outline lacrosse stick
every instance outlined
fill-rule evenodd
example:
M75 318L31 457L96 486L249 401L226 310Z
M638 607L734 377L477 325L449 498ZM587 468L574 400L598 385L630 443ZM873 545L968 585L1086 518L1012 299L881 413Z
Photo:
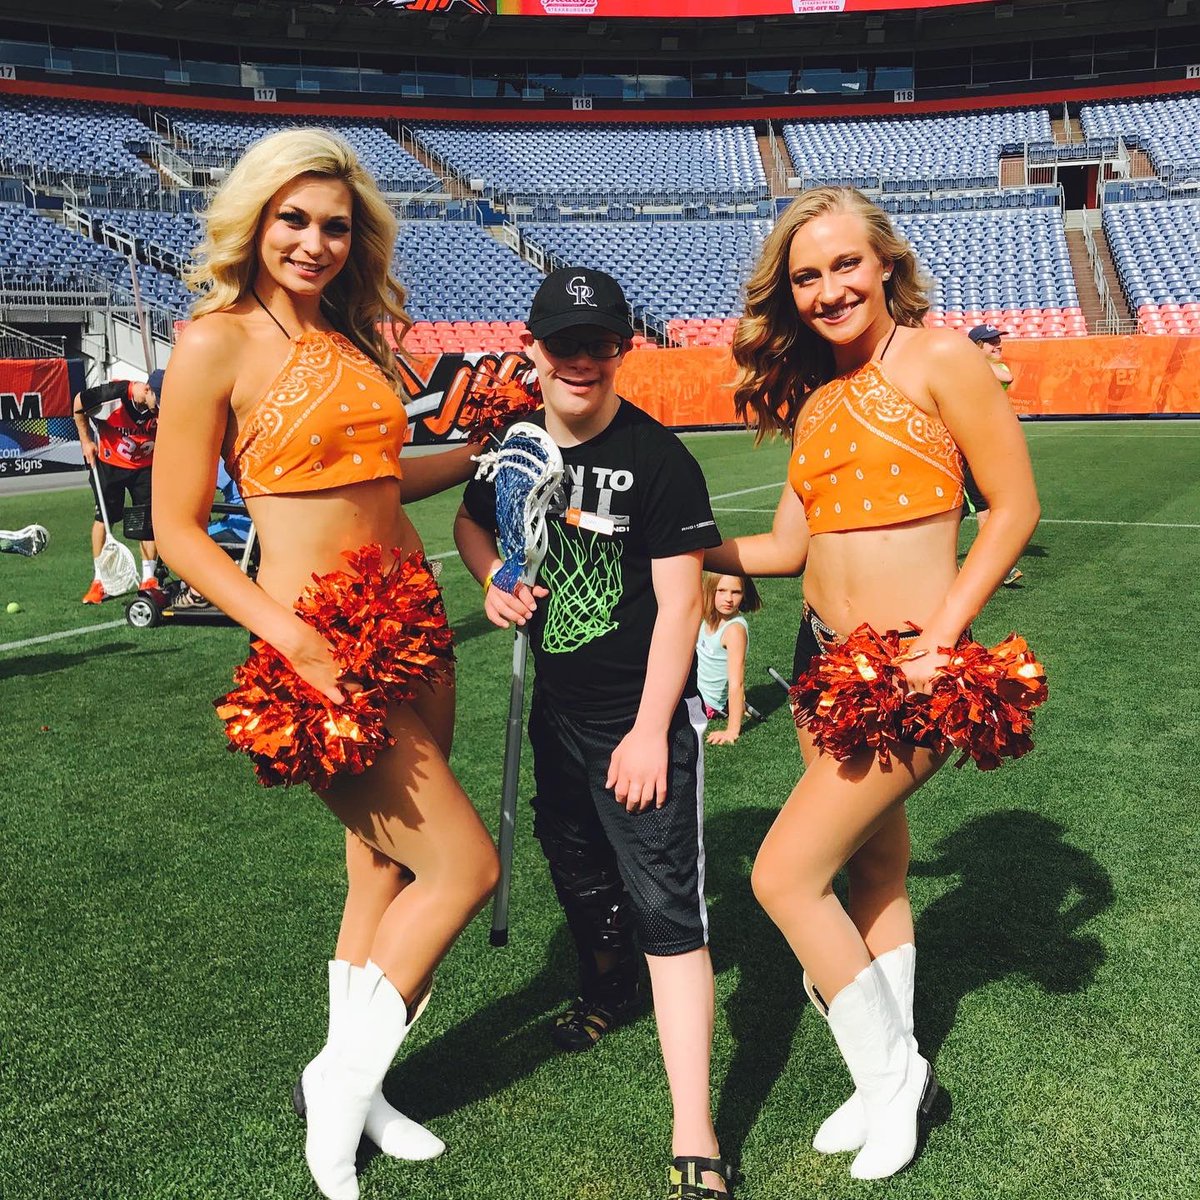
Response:
M783 688L785 692L790 692L791 685L774 667L768 667L768 673L773 680Z
M547 550L548 534L546 520L550 504L564 474L561 453L546 431L526 421L511 425L498 449L479 456L476 478L494 482L499 546L504 561L492 576L491 585L512 594L520 583L532 587ZM515 626L512 675L506 733L499 831L500 876L495 895L490 941L493 946L505 946L508 939L508 906L511 883L522 732L525 675L528 652L528 629Z
M111 531L102 489L95 463L91 469L98 504L101 514L105 531L105 540L96 562L97 575L107 596L117 596L135 589L139 581L138 570L132 553L126 545L116 539Z
M14 553L29 557L37 556L45 548L49 539L48 529L39 524L30 524L18 530L0 530L0 551Z

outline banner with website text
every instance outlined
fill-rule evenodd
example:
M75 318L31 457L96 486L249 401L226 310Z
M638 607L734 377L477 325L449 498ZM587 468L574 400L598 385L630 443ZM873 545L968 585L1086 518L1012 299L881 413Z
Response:
M82 465L77 432L71 414L71 394L67 362L62 359L23 360L2 359L0 363L0 478L78 469Z
M647 19L664 18L741 18L759 16L827 14L937 8L992 3L996 0L496 0L496 14L500 16L631 17ZM415 8L420 0L408 4L400 3L397 7ZM470 0L474 7L478 0Z
M473 11L482 15L576 17L663 19L668 18L739 18L759 16L830 14L957 7L997 2L993 0L340 0L344 4L375 8L390 6L398 12L446 13L460 15Z

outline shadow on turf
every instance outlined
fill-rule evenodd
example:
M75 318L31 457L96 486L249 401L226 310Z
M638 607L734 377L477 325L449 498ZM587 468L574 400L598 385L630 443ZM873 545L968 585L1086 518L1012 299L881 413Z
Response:
M158 655L179 653L176 647L152 648L138 643L114 643L75 653L50 653L3 660L3 675L8 676L34 676L53 673L95 662L100 657L133 652L139 655L150 653Z
M939 843L933 861L912 864L913 877L958 879L958 885L925 908L915 926L920 955L916 994L917 1031L923 1052L933 1061L949 1033L962 1000L976 990L1013 975L1022 976L1055 994L1072 994L1088 988L1106 955L1098 939L1081 931L1084 925L1111 905L1114 895L1110 878L1094 858L1063 840L1064 828L1034 812L1015 810L986 815L967 823ZM723 852L709 858L709 886L714 965L718 973L737 966L740 981L725 1007L735 1049L718 1102L716 1125L722 1148L735 1159L789 1059L796 1029L805 1006L800 968L782 937L757 906L748 883L755 854L776 814L774 809L743 809L706 822L706 841ZM935 1115L939 1124L950 1115L947 1095Z
M755 901L750 885L750 873L756 853L778 812L777 808L745 808L713 816L705 822L705 841L710 848L721 850L706 857L706 878L714 969L718 975L736 967L739 982L723 1008L735 1048L717 1102L715 1121L719 1141L726 1156L737 1162L741 1157L741 1149L792 1052L793 1036L805 1006L800 967L785 940ZM787 695L777 686L771 689L783 704Z
M926 907L916 921L916 942L920 950L916 990L917 1034L924 1054L932 1060L948 1035L962 999L985 986L1013 976L1023 977L1054 994L1073 994L1087 989L1107 955L1098 939L1081 931L1084 925L1111 905L1115 896L1109 875L1093 857L1064 841L1064 827L1036 813L1019 809L993 813L972 820L939 842L933 861L912 863L910 878L958 878L958 885Z
M569 1000L577 972L575 952L564 925L558 928L546 949L546 960L540 972L520 989L496 999L409 1056L402 1058L390 1071L384 1089L390 1100L420 1121L450 1113L495 1094L536 1071L544 1061L559 1054L549 1039L550 1014L561 1010ZM406 1106L405 1095L420 1097L420 1112Z
M952 1026L961 1001L972 992L1013 975L1023 976L1055 994L1084 991L1106 957L1100 942L1080 929L1113 902L1112 881L1092 856L1063 841L1064 828L1034 812L1015 810L977 817L939 842L934 860L913 864L911 874L919 878L958 878L958 885L926 907L917 921L916 939L921 951L916 993L917 1030L923 1052L933 1061ZM714 967L719 975L736 967L739 981L724 1007L735 1049L717 1101L716 1126L721 1145L735 1161L791 1054L795 1031L805 1007L800 968L783 938L755 902L748 880L754 857L777 812L774 808L746 808L714 816L706 824L706 841L721 852L709 857L707 886ZM547 947L544 967L523 987L490 1003L391 1069L385 1091L402 1108L406 1094L421 1097L420 1121L456 1111L523 1079L556 1053L548 1037L549 1016L565 1002L575 977L575 955L564 926L560 925ZM366 1142L362 1162L374 1155Z
M490 633L503 633L510 641L512 637L512 630L502 630L496 626L481 612L475 612L452 622L455 645L459 645Z

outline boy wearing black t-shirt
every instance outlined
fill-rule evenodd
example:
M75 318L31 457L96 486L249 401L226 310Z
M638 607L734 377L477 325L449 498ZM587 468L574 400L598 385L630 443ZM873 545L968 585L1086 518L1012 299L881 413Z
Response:
M730 1172L719 1153L710 1113L709 1080L714 994L704 893L702 757L705 719L695 680L694 646L700 618L702 550L720 543L701 470L677 437L615 392L615 375L632 337L628 305L615 279L599 271L567 267L548 274L535 296L523 342L537 369L546 408L534 417L561 449L565 468L561 509L548 519L549 547L536 586L508 594L489 583L501 561L496 548L495 488L480 480L468 484L455 524L456 542L468 569L484 584L484 611L495 625L528 624L536 674L529 724L536 786L535 828L580 956L581 994L557 1025L554 1040L570 1048L587 1048L629 1008L638 972L632 927L646 957L674 1112L671 1196L720 1197Z

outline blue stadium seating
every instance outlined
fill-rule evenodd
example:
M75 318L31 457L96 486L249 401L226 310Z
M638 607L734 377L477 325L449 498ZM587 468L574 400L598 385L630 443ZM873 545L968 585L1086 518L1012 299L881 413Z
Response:
M524 320L541 277L537 269L497 242L481 227L467 221L417 221L402 223L395 260L397 274L410 292L408 311L414 319L429 321L480 320Z
M898 230L908 239L924 268L934 280L931 298L934 313L971 311L977 309L1061 309L1078 305L1061 211L1056 208L1026 208L980 212L948 212L933 214L899 214L892 218Z
M1110 204L1104 210L1103 227L1125 296L1147 330L1200 333L1200 198L1162 202ZM1171 318L1165 322L1158 319L1164 316Z
M964 115L881 119L790 122L782 124L784 139L797 174L808 182L837 183L916 190L930 186L965 187L996 185L999 179L999 160L1005 149L1016 153L1027 141L1052 138L1049 113L1040 109L1001 111Z
M767 199L769 188L751 125L709 126L681 125L634 126L630 125L531 126L487 124L447 125L416 127L415 138L472 179L483 179L486 194L526 203L550 197L563 206L613 202L621 204L646 203L665 198L686 199L688 194L728 198L727 202Z
M1081 127L1086 137L1121 136L1130 145L1145 150L1159 173L1167 173L1200 181L1200 96L1182 96L1158 100L1128 101L1083 105L1081 111Z
M306 125L328 128L346 138L386 192L399 193L439 190L437 176L405 150L378 125L350 120L330 120L290 116L219 114L172 110L168 113L175 131L186 138L199 156L196 165L219 165L238 156L251 143L280 129ZM216 152L206 163L203 157L205 151Z
M23 206L0 204L0 270L5 290L38 292L46 291L65 296L96 293L97 287L110 290L119 303L131 303L132 297L127 263L123 257L89 239L76 234ZM151 304L182 313L189 303L187 290L177 278L144 264L139 266L138 277L144 299Z
M700 222L618 222L591 224L528 224L521 231L539 246L571 264L587 265L610 272L620 281L633 308L661 317L718 318L742 312L741 290L772 223L759 220L712 220Z
M138 154L146 154L155 135L128 110L115 105L90 102L63 101L8 95L0 97L0 171L51 183L90 175L156 182L158 177L154 169L139 159Z

